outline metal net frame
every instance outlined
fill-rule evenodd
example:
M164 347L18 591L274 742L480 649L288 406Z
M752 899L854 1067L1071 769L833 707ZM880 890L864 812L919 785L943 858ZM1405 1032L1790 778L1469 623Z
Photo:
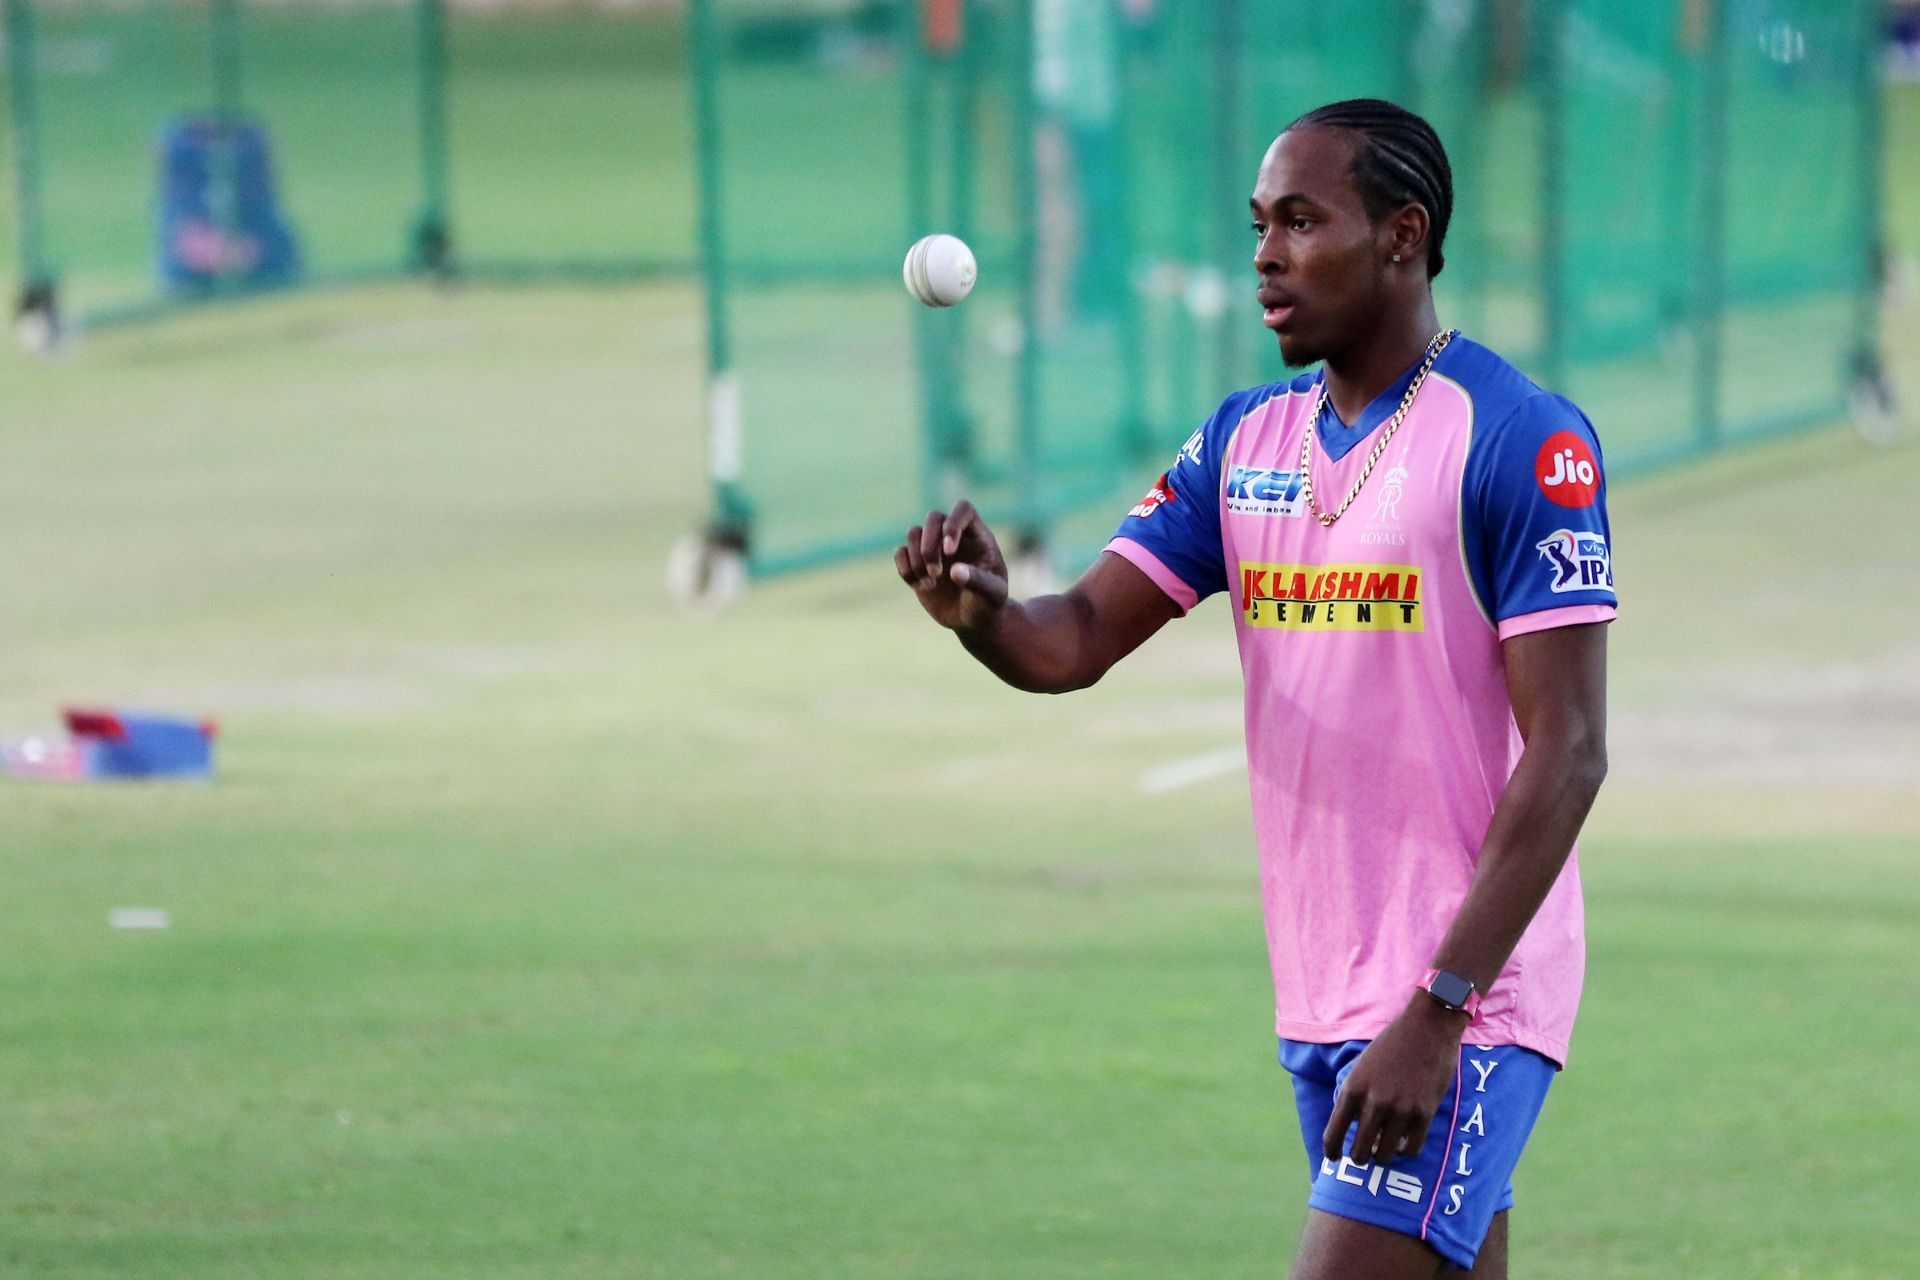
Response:
M1228 391L1287 373L1251 316L1251 249L1244 203L1264 147L1296 114L1338 97L1387 96L1428 116L1449 147L1458 193L1445 272L1435 284L1443 315L1589 409L1616 477L1847 414L1849 396L1884 394L1876 311L1881 205L1875 0L1216 0L1203 6L1130 0L937 0L902 5L690 0L708 330L714 518L703 539L707 560L737 559L731 582L885 548L926 508L973 495L1022 550L1082 564L1138 489ZM958 233L979 256L982 283L964 304L941 312L918 307L899 288L899 253L927 231Z
M695 274L689 195L665 199L641 154L686 169L687 141L646 136L684 126L683 52L678 22L618 13L485 11L440 0L331 0L320 4L266 0L1 0L17 310L42 335L146 321L189 306L278 290L404 278L615 281ZM174 144L193 133L204 150L208 267L185 280L158 265ZM243 246L248 167L272 188L298 247L297 266L268 279L221 244Z

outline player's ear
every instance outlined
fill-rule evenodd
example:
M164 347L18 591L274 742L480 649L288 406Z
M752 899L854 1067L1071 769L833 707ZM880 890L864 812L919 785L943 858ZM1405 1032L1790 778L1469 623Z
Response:
M1387 255L1389 259L1409 264L1426 262L1430 220L1426 208L1418 203L1408 203L1390 215L1384 225Z

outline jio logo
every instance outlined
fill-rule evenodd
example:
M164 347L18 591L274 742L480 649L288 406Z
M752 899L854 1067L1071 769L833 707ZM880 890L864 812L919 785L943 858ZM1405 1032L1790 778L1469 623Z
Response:
M1561 430L1549 437L1537 454L1535 468L1536 480L1543 494L1557 505L1570 508L1588 507L1597 499L1600 476L1598 463L1586 442L1571 430Z

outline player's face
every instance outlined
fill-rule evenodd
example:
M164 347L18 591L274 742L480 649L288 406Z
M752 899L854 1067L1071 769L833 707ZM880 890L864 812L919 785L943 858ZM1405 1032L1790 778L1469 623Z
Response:
M1310 127L1280 134L1262 162L1251 203L1257 246L1254 263L1260 275L1259 296L1266 326L1277 334L1283 358L1292 367L1342 354L1365 336L1382 309L1388 252L1383 235L1370 219L1351 178L1355 139L1344 130Z

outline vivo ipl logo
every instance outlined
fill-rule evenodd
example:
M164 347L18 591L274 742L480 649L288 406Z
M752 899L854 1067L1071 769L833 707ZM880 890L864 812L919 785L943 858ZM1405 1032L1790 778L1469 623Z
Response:
M1535 545L1553 574L1550 588L1554 593L1611 588L1613 584L1607 540L1602 534L1561 529Z
M1276 516L1299 516L1302 512L1300 498L1302 483L1298 473L1268 468L1234 466L1229 473L1226 486L1226 507L1230 514Z

